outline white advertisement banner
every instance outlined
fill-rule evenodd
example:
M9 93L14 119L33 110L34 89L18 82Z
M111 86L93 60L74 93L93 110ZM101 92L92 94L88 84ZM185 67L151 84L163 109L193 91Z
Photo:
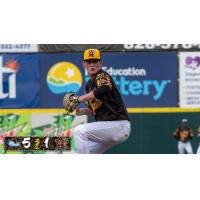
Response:
M180 108L200 108L200 52L185 52L179 54L180 61L179 74L180 79L179 86Z
M38 44L0 44L0 53L23 53L34 52L38 52L39 50Z

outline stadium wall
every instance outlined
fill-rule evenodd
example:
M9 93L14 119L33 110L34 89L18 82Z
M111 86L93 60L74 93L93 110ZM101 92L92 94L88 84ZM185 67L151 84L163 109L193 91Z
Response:
M199 112L200 102L198 98L200 91L198 84L199 82L200 59L199 46L192 47L187 45L177 46L176 52L174 48L165 50L166 46L160 46L130 45L124 46L120 45L105 47L102 45L104 65L104 69L111 73L125 101L130 115L132 126L132 134L127 142L112 148L106 153L168 153L172 154L177 153L177 142L172 135L175 128L179 126L181 119L187 118L191 127L195 134L199 124ZM77 85L73 87L75 92L82 94L84 93L84 85L88 78L87 74L82 67L82 53L79 52L85 46L77 46L77 51L73 50L73 45L62 46L65 52L67 48L71 48L68 53L64 53L59 49L61 46L55 46L48 50L44 51L47 46L40 47L27 45L16 46L0 46L3 49L0 58L0 137L4 137L7 134L12 134L16 133L16 136L25 136L37 134L41 136L47 134L63 134L58 130L67 131L66 126L66 117L62 108L62 101L64 94L70 91L63 91L62 82L60 87L54 87L56 83L60 83L52 73L53 69L57 69L59 73L63 73L62 69L68 66L75 69L77 76ZM192 145L195 153L198 146L198 139L196 135L192 141ZM83 119L76 118L77 123L86 123L88 119L90 122L94 120L85 118ZM19 47L27 48L30 50L17 51ZM27 128L19 129L19 125L25 124ZM71 90L71 85L65 85L65 89ZM3 53L6 47L10 51ZM0 143L1 152L3 153L3 147ZM56 53L54 48L58 49ZM183 75L184 79L180 80ZM16 50L10 49L12 47Z

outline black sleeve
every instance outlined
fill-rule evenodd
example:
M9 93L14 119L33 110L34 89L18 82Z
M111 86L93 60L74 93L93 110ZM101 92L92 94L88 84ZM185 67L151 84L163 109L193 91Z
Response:
M87 94L89 91L88 83L86 83L85 90Z
M107 85L103 86L102 86L98 88L95 90L94 89L94 93L93 91L95 97L98 99L110 93L111 90L109 86Z

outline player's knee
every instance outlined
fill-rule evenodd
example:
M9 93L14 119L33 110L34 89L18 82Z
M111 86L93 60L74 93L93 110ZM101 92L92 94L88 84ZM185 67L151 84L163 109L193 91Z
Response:
M113 137L112 140L112 142L117 144L120 143L121 143L121 139L116 137Z
M128 133L124 133L126 134L122 134L117 137L113 137L112 139L113 143L117 144L125 142L129 137L131 135Z
M86 131L85 130L83 126L84 125L80 125L76 127L75 128L73 131L73 135L75 139L79 138L83 138L85 134Z
M112 139L112 143L118 144L124 142L124 137L113 137Z

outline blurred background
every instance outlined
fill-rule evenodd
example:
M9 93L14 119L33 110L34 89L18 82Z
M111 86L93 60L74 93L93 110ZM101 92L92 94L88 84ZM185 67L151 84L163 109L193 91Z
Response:
M173 132L180 124L182 119L187 119L188 123L195 135L191 142L194 153L196 152L200 141L196 135L200 120L200 44L79 44L0 44L0 153L4 153L4 138L7 136L72 136L74 127L79 124L91 122L95 119L84 116L78 117L71 115L67 115L63 109L63 96L68 92L74 92L78 94L85 94L84 86L89 77L82 66L83 51L88 48L97 48L102 51L103 69L109 73L114 79L121 93L126 105L131 119L132 129L132 133L128 141L122 144L112 148L105 153L122 154L178 154L177 143L173 136ZM27 152L30 153L40 153L38 152Z

